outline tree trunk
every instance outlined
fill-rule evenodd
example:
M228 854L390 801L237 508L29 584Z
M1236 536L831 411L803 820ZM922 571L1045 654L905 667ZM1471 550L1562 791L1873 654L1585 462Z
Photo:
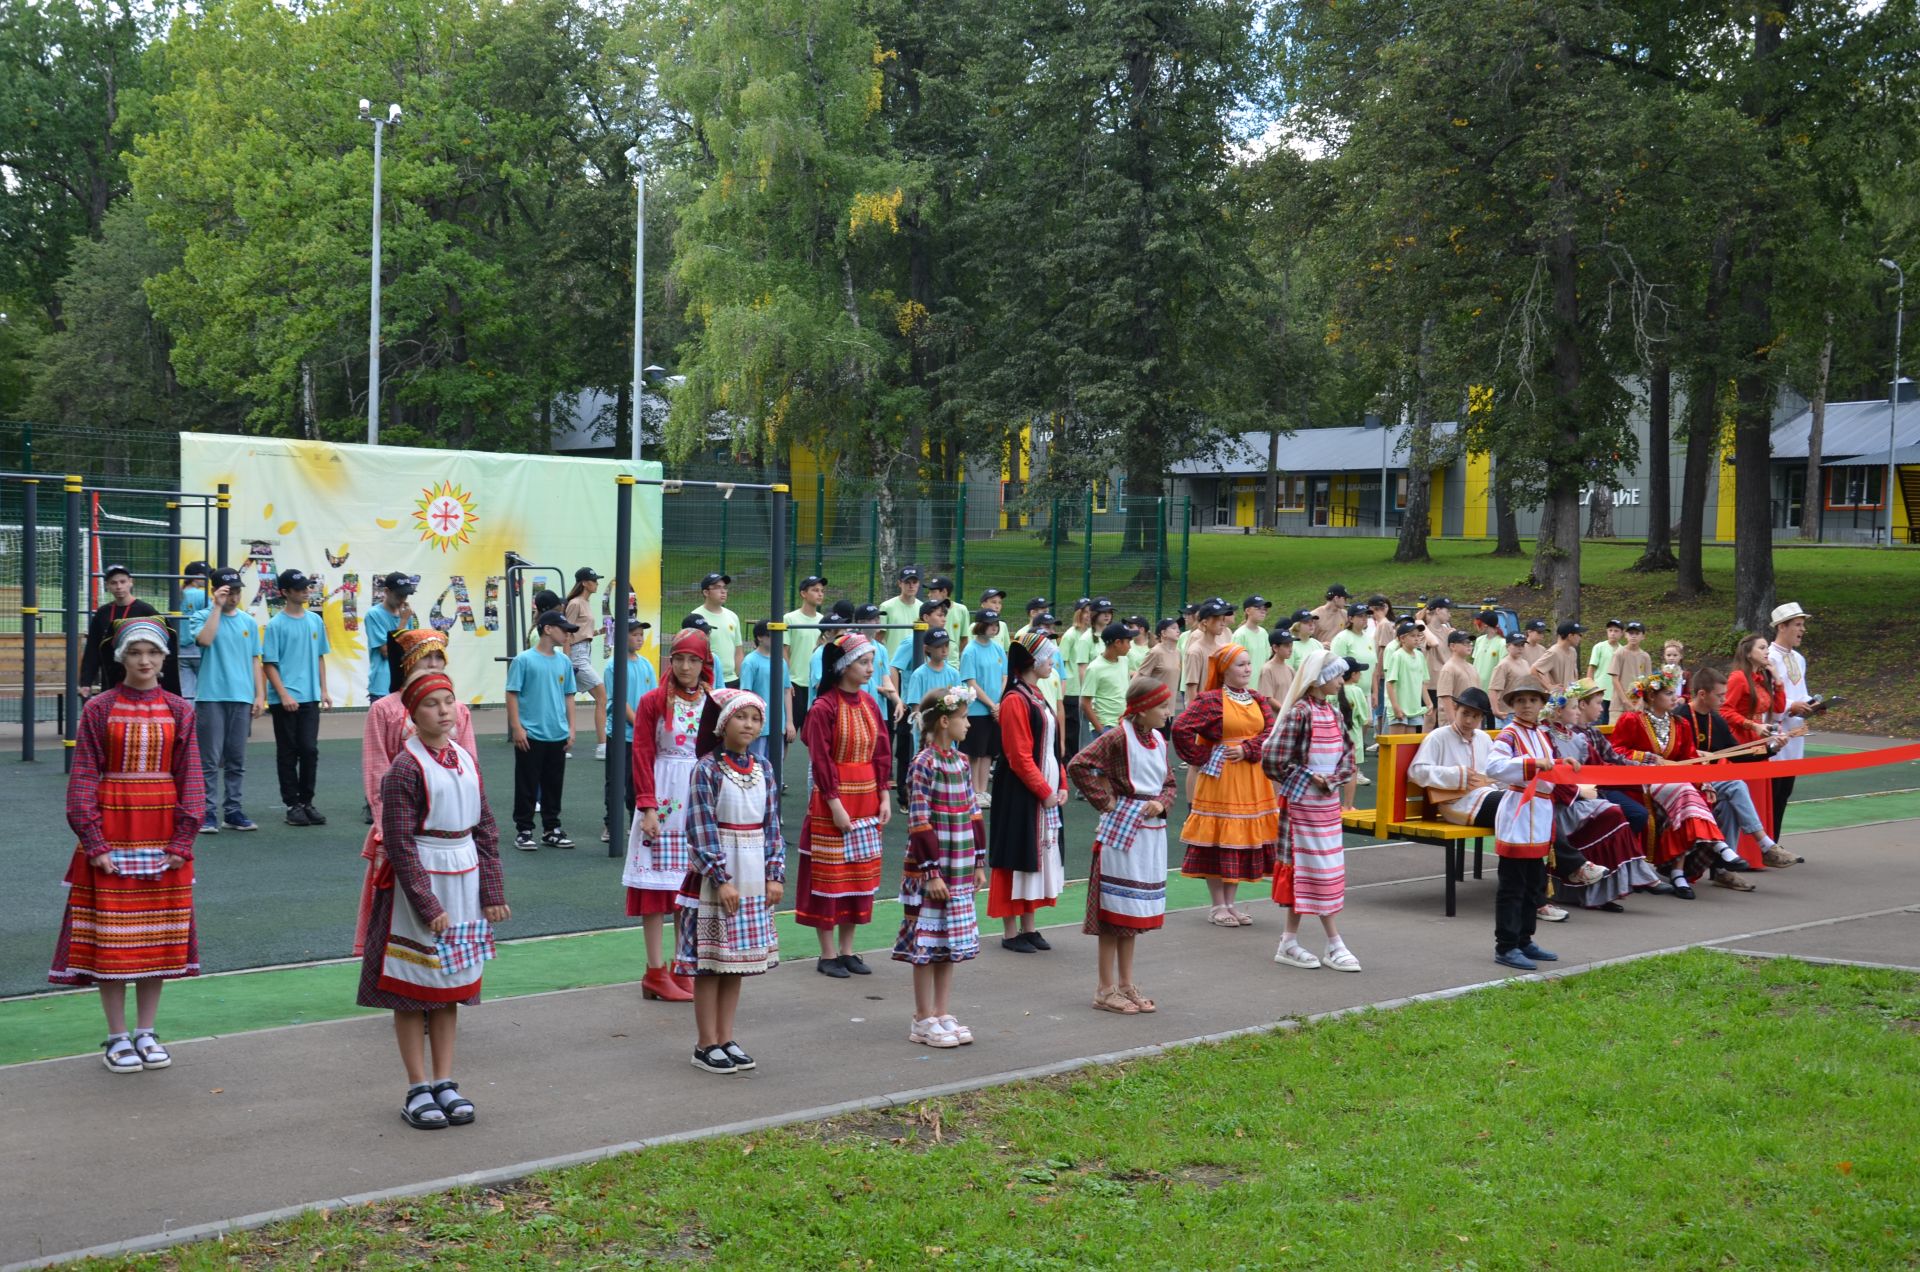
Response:
M1734 617L1736 625L1750 631L1764 631L1774 600L1770 459L1772 379L1768 366L1777 331L1770 302L1777 259L1771 201L1779 196L1762 185L1750 195L1745 267L1741 272L1740 306L1746 335L1752 340L1738 379L1734 452L1737 480L1735 494L1735 576ZM1783 9L1761 4L1754 13L1752 42L1753 92L1743 111L1762 131L1770 157L1779 156L1778 74L1765 67L1781 48L1787 16Z
M1556 470L1550 479L1542 506L1532 570L1533 580L1548 593L1550 610L1555 621L1578 620L1580 611L1579 567L1580 563L1580 488L1578 470Z
M1655 359L1650 369L1649 386L1648 472L1648 519L1645 550L1632 569L1647 572L1675 569L1677 564L1672 552L1671 446L1671 368L1667 359L1663 356Z
M1596 479L1589 487L1589 513L1587 537L1597 539L1609 539L1614 537L1613 496L1612 478L1614 474L1608 474L1604 479Z
M1492 555L1496 557L1517 558L1523 556L1517 525L1517 515L1509 483L1502 472L1498 456L1492 456L1493 472L1492 482L1496 528L1496 544Z
M1275 428L1269 431L1268 451L1262 511L1257 519L1264 528L1277 530L1277 518L1279 491L1278 455L1279 447L1279 430Z
M1681 510L1678 524L1676 593L1684 600L1704 596L1710 590L1704 580L1703 563L1704 520L1706 511L1708 479L1717 450L1718 424L1718 386L1710 371L1695 377L1688 387L1688 423L1684 464Z
M1810 404L1810 427L1799 533L1802 540L1818 542L1822 535L1821 514L1825 505L1822 472L1824 429L1834 342L1832 334L1833 315L1830 311L1826 316L1827 334L1820 354L1814 391Z
M1394 559L1397 563L1426 563L1431 560L1428 550L1432 460L1434 445L1427 379L1432 319L1423 320L1413 376L1413 398L1407 457L1408 487L1407 503L1401 524ZM1383 488L1382 499L1387 498L1387 491Z
M1579 495L1584 471L1578 460L1578 437L1563 421L1577 408L1584 370L1579 338L1579 265L1572 229L1564 228L1545 243L1552 320L1549 362L1553 383L1554 430L1558 439L1555 458L1549 463L1539 536L1536 543L1533 572L1536 583L1548 590L1553 614L1558 621L1579 620L1581 604L1580 575ZM1562 179L1556 178L1553 192L1556 203L1567 199Z

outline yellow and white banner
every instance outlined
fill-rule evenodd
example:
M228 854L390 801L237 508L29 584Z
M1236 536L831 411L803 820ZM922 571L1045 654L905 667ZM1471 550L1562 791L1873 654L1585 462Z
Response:
M224 482L230 490L229 561L248 577L247 609L264 624L279 606L275 577L293 567L314 578L313 603L323 603L332 651L327 660L328 686L335 705L358 706L367 703L366 614L382 600L378 579L395 571L418 578L411 604L419 623L449 632L449 669L463 699L475 703L501 703L506 673L507 553L544 568L521 572L525 621L532 622L532 595L542 587L566 597L579 567L589 566L605 576L593 601L602 628L592 656L597 669L609 658L618 475L659 478L659 464L198 434L181 435L181 490L212 493ZM637 484L633 501L632 557L627 566L641 620L660 624L661 488Z

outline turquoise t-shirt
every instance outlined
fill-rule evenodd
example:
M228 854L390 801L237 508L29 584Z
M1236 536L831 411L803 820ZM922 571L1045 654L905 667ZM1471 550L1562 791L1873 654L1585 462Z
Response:
M776 669L770 655L755 648L743 657L738 688L757 695L764 702L771 702L774 682L778 681L778 692L785 694L790 682L784 663ZM771 725L771 710L763 712L761 737L769 736ZM787 721L797 727L798 721Z
M926 696L936 690L954 687L964 683L959 670L950 661L938 668L924 662L907 674L903 696L913 723L916 754L920 744L920 732L917 709Z
M510 662L505 689L518 695L519 723L530 738L546 742L566 741L569 733L565 703L576 693L576 682L571 661L565 652L557 649L551 654L543 654L536 646L522 651Z
M959 670L962 680L976 682L985 694L997 701L1003 696L1008 668L1008 654L992 641L979 638L971 638L961 657ZM969 716L985 716L990 713L985 701L976 699L969 707Z
M370 701L393 691L390 665L385 653L386 642L398 630L409 630L417 626L416 620L410 617L403 628L398 617L382 605L375 605L368 615L365 624L368 655L368 694Z
M884 645L876 641L872 643L873 655L873 671L863 689L881 709L882 720L889 719L890 708L880 692L892 668L892 662Z
M255 667L262 650L260 627L256 620L242 609L229 614L222 613L212 644L202 649L196 702L238 702L251 703L255 701ZM213 612L208 606L192 614L186 621L185 641L195 641Z
M275 668L291 702L284 702L268 681L269 704L289 705L319 701L319 659L330 652L325 620L319 613L309 609L295 617L281 611L267 623L263 640L262 661Z
M189 622L194 615L209 608L210 602L207 590L200 587L183 588L181 597L182 633L179 657L182 661L198 662L202 655L201 648L185 635Z
M638 654L628 659L627 694L627 709L636 711L640 699L644 694L657 686L657 674L651 662ZM610 657L604 665L603 680L610 693L613 682L615 663ZM613 722L616 712L609 710L605 733L611 739ZM631 743L633 734L630 723L626 728L626 739Z

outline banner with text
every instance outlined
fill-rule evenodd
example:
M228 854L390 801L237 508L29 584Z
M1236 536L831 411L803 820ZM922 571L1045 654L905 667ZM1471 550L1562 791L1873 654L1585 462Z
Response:
M362 706L367 700L366 613L384 599L378 580L395 571L417 579L411 606L419 624L449 632L449 670L463 701L499 704L506 680L507 554L541 568L519 571L524 621L532 623L534 592L545 587L565 598L583 565L605 576L592 602L601 629L592 649L596 669L609 658L617 475L659 478L657 463L486 453L188 433L181 436L181 489L199 491L230 490L229 561L247 576L246 608L264 624L280 606L275 577L293 567L313 577L312 604L323 605L331 649L327 662L329 691L335 706ZM627 565L640 620L660 624L661 492L659 486L637 485L633 497L632 558ZM515 648L529 643L522 630Z

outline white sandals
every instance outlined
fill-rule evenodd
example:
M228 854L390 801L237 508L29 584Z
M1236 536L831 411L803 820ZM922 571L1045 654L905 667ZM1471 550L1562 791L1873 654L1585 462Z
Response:
M1302 969L1315 969L1321 965L1321 960L1303 947L1296 943L1282 942L1277 949L1273 959L1275 963Z

